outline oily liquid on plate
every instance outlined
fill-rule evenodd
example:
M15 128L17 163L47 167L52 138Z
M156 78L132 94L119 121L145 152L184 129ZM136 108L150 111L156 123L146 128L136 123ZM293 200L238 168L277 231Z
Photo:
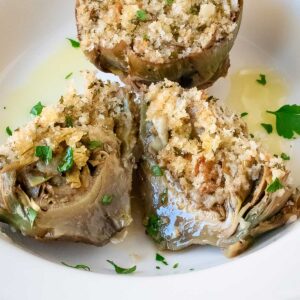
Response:
M44 105L57 103L61 95L63 95L71 82L73 82L76 88L81 82L80 70L94 70L94 68L83 55L82 51L78 48L72 48L68 41L58 49L58 50L39 65L37 67L32 73L27 76L22 85L15 90L11 92L8 96L1 100L1 113L0 136L0 143L5 142L7 135L4 129L8 126L13 130L25 124L31 119L30 112L31 108L38 102L41 101ZM65 79L66 75L72 73L69 79Z
M274 115L269 114L265 111L276 111L283 105L287 98L288 90L286 82L275 71L260 69L244 69L237 72L231 76L231 85L228 98L225 104L232 110L240 114L247 111L248 115L243 118L248 125L249 133L251 133L262 142L262 144L266 150L273 154L281 154L284 150L285 146L285 142L283 138L279 137L276 131L276 125ZM272 124L273 128L273 133L269 135L261 125L261 123ZM260 74L266 75L267 85L262 85L257 82Z

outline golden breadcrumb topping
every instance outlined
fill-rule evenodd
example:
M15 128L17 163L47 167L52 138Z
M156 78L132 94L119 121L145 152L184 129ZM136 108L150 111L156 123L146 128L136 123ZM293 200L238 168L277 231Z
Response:
M81 46L86 51L92 51L101 47L110 49L115 47L123 40L136 54L151 62L162 63L171 58L182 58L194 53L198 53L225 38L231 39L237 26L236 20L240 9L238 0L154 0L150 1L142 0L78 0L77 19L81 35Z
M181 188L195 204L204 205L208 208L218 204L223 204L226 199L238 197L244 199L249 193L252 188L253 182L257 181L263 172L263 168L270 168L269 181L283 178L287 173L281 159L265 152L256 141L249 137L245 123L241 118L223 109L213 97L208 97L206 93L195 88L186 90L175 83L165 80L166 81L151 86L145 95L145 99L148 104L146 119L153 125L152 132L155 137L149 144L149 149L155 150L154 158L161 167L165 169L166 175L178 182Z

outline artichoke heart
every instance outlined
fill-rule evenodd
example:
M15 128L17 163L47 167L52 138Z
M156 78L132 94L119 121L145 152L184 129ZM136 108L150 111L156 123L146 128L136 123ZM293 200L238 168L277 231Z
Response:
M132 171L135 160L133 153L136 143L137 125L137 112L131 92L115 83L104 83L96 78L94 74L86 72L87 85L83 94L77 94L75 90L71 90L54 106L44 107L41 114L22 128L16 131L0 149L0 221L9 224L26 235L38 239L69 240L99 245L104 245L116 234L131 224L130 195L132 180Z
M223 248L228 257L236 256L247 248L257 236L297 219L299 215L299 192L289 184L287 171L281 158L266 153L258 142L252 139L248 133L246 125L241 118L223 109L213 97L208 97L205 92L195 88L188 90L165 79L162 83L154 84L145 92L142 100L140 134L144 152L140 170L141 193L145 203L146 216L145 223L147 232L159 245L162 249L179 250L193 244L211 245Z

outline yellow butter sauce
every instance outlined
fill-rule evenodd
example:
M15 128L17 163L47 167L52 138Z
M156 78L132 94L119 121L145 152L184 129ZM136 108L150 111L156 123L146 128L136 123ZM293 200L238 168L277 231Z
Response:
M247 111L248 115L244 117L244 119L248 126L249 130L255 137L262 141L263 147L271 153L278 154L282 153L286 147L284 139L278 136L276 130L275 119L274 115L270 115L265 111L275 111L284 104L288 95L288 86L284 79L277 73L271 70L257 69L242 69L230 76L230 90L226 104L230 109L240 114ZM261 125L261 123L272 124L273 128L273 133L269 135ZM265 74L267 83L263 86L256 81L260 78L260 74Z
M51 55L39 65L24 79L22 83L17 89L12 91L5 99L1 99L1 110L0 114L1 118L0 127L0 141L1 143L5 141L7 137L5 130L6 126L8 126L13 130L25 124L31 119L30 112L31 108L38 102L40 101L44 104L53 104L58 102L60 96L64 94L68 86L73 81L76 87L79 85L81 80L80 71L87 69L95 69L84 56L83 52L78 48L73 48L67 42L61 46ZM66 75L72 73L69 79L65 79Z

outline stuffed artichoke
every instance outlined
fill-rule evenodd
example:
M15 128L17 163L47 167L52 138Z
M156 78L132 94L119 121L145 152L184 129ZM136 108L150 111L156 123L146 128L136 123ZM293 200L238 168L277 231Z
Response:
M136 143L137 123L136 111L132 93L116 84L104 83L96 78L93 74L87 73L87 84L84 94L79 95L72 88L54 107L43 107L40 103L33 108L32 112L38 116L23 128L16 130L6 143L0 147L0 221L9 224L26 235L39 239L62 239L101 245L107 243L113 236L131 223L130 198L132 171L135 160L132 154Z
M167 81L149 87L143 98L140 135L144 150L144 154L140 169L141 177L141 193L144 199L147 216L145 222L147 232L159 245L162 249L179 250L193 244L211 245L223 248L227 256L231 257L237 255L246 249L257 236L290 222L295 221L299 215L299 193L289 185L287 171L281 158L266 153L249 135L245 124L242 119L224 110L213 97L209 97L202 91L195 89L185 90L177 84Z
M229 54L238 32L242 16L243 0L184 0L135 1L119 0L77 0L76 11L78 34L81 43L81 47L89 59L101 70L119 75L122 79L136 86L158 82L166 78L179 83L184 86L196 86L203 88L212 84L220 77L226 75L230 64L229 59Z

